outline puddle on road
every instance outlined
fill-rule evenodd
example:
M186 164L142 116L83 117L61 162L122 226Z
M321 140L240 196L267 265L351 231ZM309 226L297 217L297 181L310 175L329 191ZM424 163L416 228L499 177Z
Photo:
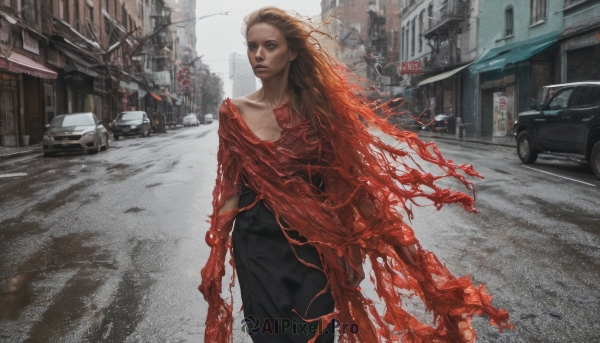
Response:
M82 192L78 192L85 188L91 183L93 183L93 181L84 180L73 185L51 196L49 200L38 202L33 208L33 210L38 212L45 213L50 213L56 210L62 206L73 201L78 198L80 194L85 194Z
M76 273L53 299L52 304L47 308L42 316L29 331L30 337L34 341L46 341L63 337L73 323L88 311L87 299L105 282L104 278L107 269L115 269L114 262L109 260L109 256L105 253L101 252L100 247L88 244L94 238L92 234L77 233L59 237L54 237L36 254L24 262L20 267L18 272L4 280L0 286L0 319L18 320L26 306L33 306L38 302L45 302L44 296L45 290L35 285L37 281L43 281L49 274L76 270Z
M6 219L0 222L0 238L3 240L0 242L0 246L1 246L9 241L22 236L27 236L36 235L44 232L49 229L42 229L42 228L39 222L35 222L27 221L29 214L28 212L24 212L17 217Z
M89 330L90 334L86 337L86 341L95 342L101 341L114 342L122 342L134 332L144 317L145 298L156 281L151 275L159 271L163 248L162 241L143 240L130 242L133 247L130 256L133 264L124 274L119 283L116 294L109 306L102 310L103 316L102 322L92 326Z

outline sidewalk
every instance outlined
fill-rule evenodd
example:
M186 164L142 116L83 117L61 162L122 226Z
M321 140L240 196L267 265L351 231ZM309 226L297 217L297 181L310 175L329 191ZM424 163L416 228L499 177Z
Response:
M18 157L30 154L42 154L42 144L40 143L38 144L20 147L8 147L0 146L0 159L6 159L11 158Z
M516 148L516 141L513 136L499 137L490 137L488 136L484 137L472 135L467 135L462 138L458 138L457 134L444 133L440 133L428 131L419 131L418 134L420 138L432 138L450 140L491 145L495 145L513 148Z

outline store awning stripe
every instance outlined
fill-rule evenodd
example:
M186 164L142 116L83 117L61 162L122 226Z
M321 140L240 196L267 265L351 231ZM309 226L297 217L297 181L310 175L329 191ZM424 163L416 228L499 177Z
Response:
M473 65L469 68L470 72L477 74L493 70L502 70L512 64L530 59L534 55L543 51L555 43L557 39L554 39L546 42L528 46L525 46L505 53L485 61L479 62Z
M21 73L30 75L38 78L49 79L57 79L57 73L46 67L32 60L27 57L13 51L8 59L8 65L5 59L0 59L0 67L16 73Z
M437 75L424 80L418 83L418 86L420 86L431 83L443 80L456 74L462 70L470 66L473 63L469 63L469 64L454 69Z

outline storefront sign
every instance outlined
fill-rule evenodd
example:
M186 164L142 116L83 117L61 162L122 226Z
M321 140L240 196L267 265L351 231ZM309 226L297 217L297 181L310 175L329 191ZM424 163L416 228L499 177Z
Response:
M422 66L421 62L416 61L418 62L402 62L401 65L401 74L422 74Z
M166 86L171 85L171 75L169 71L162 71L160 72L155 72L150 74L151 77L154 83L155 84L161 86Z
M95 78L94 77L93 88L94 93L107 93L105 87L105 82L103 79Z
M23 49L39 55L39 43L37 39L29 35L28 31L26 30L22 30L23 42Z
M515 75L513 74L514 75L509 75L504 77L504 83L507 84L514 83L515 81Z

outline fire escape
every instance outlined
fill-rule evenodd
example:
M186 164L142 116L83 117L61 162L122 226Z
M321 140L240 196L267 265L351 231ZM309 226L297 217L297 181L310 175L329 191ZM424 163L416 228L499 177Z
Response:
M423 37L428 40L428 45L432 48L432 53L425 59L424 68L431 71L443 69L460 63L460 48L457 44L457 38L460 23L466 19L467 7L467 3L463 0L445 0L434 14L434 18L429 18L429 28L423 32Z

